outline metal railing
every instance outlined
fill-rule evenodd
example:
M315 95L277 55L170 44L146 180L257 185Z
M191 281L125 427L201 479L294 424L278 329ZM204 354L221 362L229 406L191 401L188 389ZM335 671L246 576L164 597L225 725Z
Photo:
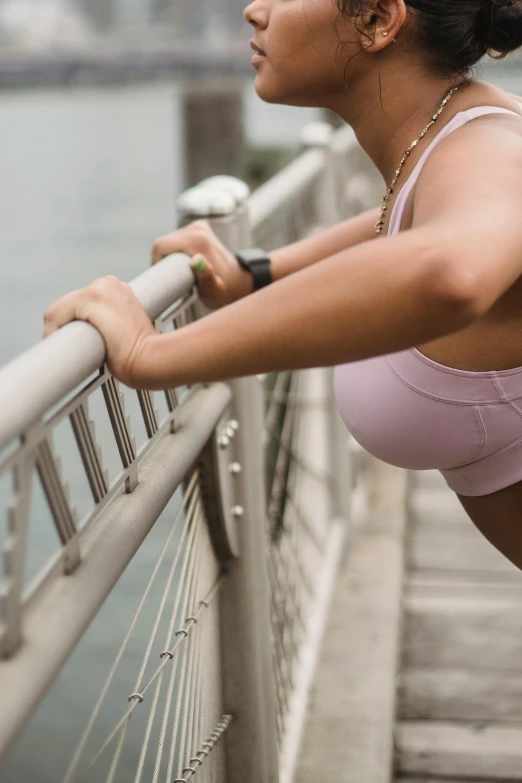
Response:
M339 557L346 542L356 491L356 468L334 405L329 370L286 373L155 393L123 391L104 366L104 344L98 333L87 324L73 323L0 370L0 487L6 498L7 534L2 542L0 580L0 752L5 753L19 735L171 499L175 505L161 552L76 749L64 763L63 782L130 779L120 770L130 744L139 757L132 767L135 781L292 781L312 677ZM215 178L184 194L179 201L181 223L204 217L232 251L254 244L272 249L308 235L375 203L369 164L348 129L334 133L320 123L306 129L304 154L252 196L235 180ZM132 282L133 289L159 331L178 329L204 314L185 255L170 257ZM30 522L36 476L61 545L42 562L31 564ZM131 692L110 695L121 703L111 729L96 743L96 723L119 668L136 671ZM82 513L76 512L65 475L73 458L79 463L83 489L73 488L81 499ZM130 641L144 616L150 627L139 659L127 655ZM105 460L100 447L100 432L118 461ZM142 611L155 590L159 601L154 613Z

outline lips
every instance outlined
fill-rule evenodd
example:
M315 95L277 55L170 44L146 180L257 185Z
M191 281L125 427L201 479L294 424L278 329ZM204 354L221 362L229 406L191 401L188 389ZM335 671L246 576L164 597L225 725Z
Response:
M251 42L250 40L250 45L253 50L260 55L266 57L266 53L260 48L254 40L252 40Z

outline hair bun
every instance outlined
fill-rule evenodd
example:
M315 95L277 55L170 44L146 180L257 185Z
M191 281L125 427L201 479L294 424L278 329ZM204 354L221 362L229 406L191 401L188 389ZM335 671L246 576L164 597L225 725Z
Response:
M494 56L503 57L521 47L522 47L522 0L483 0L477 20L477 32L480 41L488 52Z

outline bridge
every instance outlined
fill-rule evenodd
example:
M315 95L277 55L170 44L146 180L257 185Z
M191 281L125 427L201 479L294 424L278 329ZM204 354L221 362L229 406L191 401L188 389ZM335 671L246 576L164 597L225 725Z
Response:
M81 51L70 50L34 52L4 49L0 53L0 87L48 87L93 84L134 83L166 79L197 80L210 75L214 77L242 79L252 76L249 53L248 40L241 43L231 42L220 48L203 47L196 42L147 45L142 46L113 42L102 42L98 45Z
M106 370L102 337L88 324L72 323L0 370L0 484L5 511L0 578L0 746L3 779L19 780L11 764L28 722L122 579L140 562L126 588L136 608L125 627L107 629L107 648L114 649L100 692L90 694L84 728L72 746L55 737L62 764L61 781L190 781L238 783L308 783L322 779L363 783L522 782L522 581L519 574L479 536L437 474L408 473L382 464L363 451L343 428L333 402L330 370L291 372L152 393L123 389ZM180 196L180 224L204 217L231 250L255 244L270 250L303 238L375 204L380 188L351 131L315 124L304 131L304 154L253 194L239 181L214 177ZM187 257L177 254L142 274L131 286L159 331L177 329L204 315ZM37 485L49 512L48 546L33 563L30 521ZM159 542L157 559L145 563L139 559L147 536L156 534ZM74 458L81 476L68 487Z

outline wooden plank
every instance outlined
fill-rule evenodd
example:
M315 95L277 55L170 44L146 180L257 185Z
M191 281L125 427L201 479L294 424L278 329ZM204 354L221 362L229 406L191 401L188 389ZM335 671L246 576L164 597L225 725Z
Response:
M420 487L413 491L410 500L410 508L413 514L413 518L419 520L436 524L440 521L445 520L450 520L457 523L466 523L470 522L469 518L459 501L456 495L447 488L435 487Z
M491 545L475 527L466 514L455 494L447 489L414 489L410 502L412 523L409 535L409 567L415 571L427 569L449 571L518 572L516 568Z
M417 488L430 488L442 489L447 492L451 492L439 471L435 470L428 470L426 471L411 471L409 477L412 487Z
M466 579L453 578L453 574L444 573L444 578L434 579L420 578L416 575L409 580L405 588L405 596L417 600L426 599L433 601L434 597L443 601L454 600L458 601L513 602L522 602L522 575L517 571L512 578L497 578L489 574L485 575L474 572L465 574ZM425 571L420 576L424 577ZM442 572L438 572L439 578Z
M520 572L487 541L468 518L455 494L447 489L414 489L410 501L410 527L408 539L409 565L415 575L420 571L429 571L433 573L441 571L453 574L457 571L467 574L471 571L479 571L483 574L498 573L516 574L520 577Z
M419 593L436 588L458 590L462 592L468 592L470 596L488 593L489 597L511 591L522 591L522 574L519 570L504 572L478 572L444 571L432 569L426 569L422 571L410 572L406 590L418 589Z
M491 783L495 781L522 782L522 579L520 573L482 537L467 517L455 495L431 476L424 478L416 474L410 479L414 487L411 502L409 541L410 578L405 591L403 668L399 681L399 722L396 729L397 761L396 783Z
M484 778L496 781L511 781L519 780L522 773L522 724L515 726L505 726L490 724L470 726L455 723L431 722L403 722L398 725L396 734L398 770L400 774L414 775L430 777L477 778Z
M407 776L409 777L403 777L395 778L394 783L496 783L492 779L486 780L482 777L480 780L476 778L472 780L467 777L464 782L462 778L455 780L457 779L439 778L428 778L424 777L420 778ZM511 783L520 783L517 781L511 781Z
M481 598L476 600L442 598L435 594L430 598L407 595L404 601L405 612L403 661L406 666L420 668L436 668L440 667L477 669L481 671L489 665L498 670L507 669L520 671L522 664L522 603L520 599L488 600Z
M485 716L492 721L509 721L522 723L522 662L519 671L499 671L492 668L480 670L446 669L409 669L401 674L399 682L399 715L402 720L432 720L477 722L483 720Z
M397 469L383 466L377 473L374 496L375 505L355 537L348 561L342 570L335 593L323 650L311 699L307 725L295 783L313 783L324 780L331 780L337 783L389 783L393 759L393 729L396 710L396 678L400 639L401 593L404 561L403 552L405 520L404 506L405 474Z
M416 525L409 535L409 567L414 570L432 569L445 571L521 573L486 540L470 521L462 525L450 520L435 524L422 522Z

